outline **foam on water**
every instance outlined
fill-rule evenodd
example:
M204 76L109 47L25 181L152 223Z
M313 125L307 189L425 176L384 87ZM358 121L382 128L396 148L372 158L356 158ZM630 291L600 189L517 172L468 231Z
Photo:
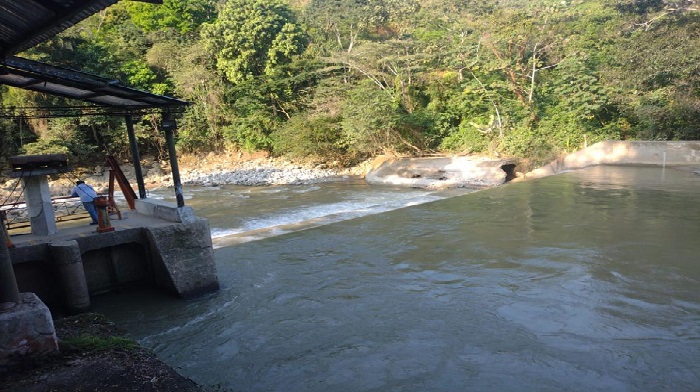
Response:
M211 234L215 248L257 240L324 225L439 200L474 191L475 189L455 189L442 191L376 186L368 186L364 181L350 182L339 184L286 185L257 187L230 185L215 187L186 187L183 191L183 195L188 205L192 206L198 215L208 218L211 229ZM174 201L174 196L171 189L162 188L151 192L148 197L155 199Z
M370 215L444 199L445 197L427 193L417 195L407 195L408 197L396 199L396 195L391 198L381 195L362 199L348 200L334 203L310 205L294 209L277 211L269 215L252 218L245 221L239 226L231 228L212 228L211 234L215 248L272 237L278 235Z

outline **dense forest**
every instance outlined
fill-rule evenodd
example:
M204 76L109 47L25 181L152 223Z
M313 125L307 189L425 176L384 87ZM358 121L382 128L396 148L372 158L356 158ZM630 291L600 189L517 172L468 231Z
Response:
M700 139L700 6L698 0L287 0L164 0L162 5L123 0L48 41L19 56L118 80L131 87L181 98L193 103L178 118L177 144L179 151L197 153L230 149L263 150L278 156L303 157L347 166L377 154L479 153L524 158L539 164L555 156L604 139L673 140ZM123 118L100 116L39 119L20 117L0 120L1 159L14 154L67 153L76 161L99 159L106 149L116 156L129 156ZM72 104L59 98L1 86L2 104L18 113L28 107ZM139 117L136 125L140 146L147 154L166 155L158 114Z

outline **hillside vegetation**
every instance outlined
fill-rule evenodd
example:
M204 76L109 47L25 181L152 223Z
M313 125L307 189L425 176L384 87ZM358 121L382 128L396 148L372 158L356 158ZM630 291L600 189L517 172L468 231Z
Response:
M186 99L193 104L178 117L177 147L184 153L218 152L229 149L266 151L274 155L350 165L377 154L481 153L522 157L538 163L604 139L680 140L700 138L700 14L698 1L630 0L470 0L165 0L162 6L124 0L20 56L120 80L127 86ZM32 119L28 118L0 119L1 158L22 153L67 152L75 162L97 159L106 151L125 158L129 154L123 118L90 116L79 118ZM20 114L26 107L75 104L66 100L2 86L2 104ZM167 153L156 113L137 118L138 139L143 152L161 156Z

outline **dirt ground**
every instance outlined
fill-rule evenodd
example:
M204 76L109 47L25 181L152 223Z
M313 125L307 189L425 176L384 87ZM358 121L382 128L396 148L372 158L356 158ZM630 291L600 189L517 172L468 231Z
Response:
M172 368L157 359L153 354L130 339L111 322L102 315L91 313L54 320L59 343L59 353L43 359L28 363L22 368L0 376L0 391L24 392L93 391L107 392L114 391L202 391L194 382L180 375Z

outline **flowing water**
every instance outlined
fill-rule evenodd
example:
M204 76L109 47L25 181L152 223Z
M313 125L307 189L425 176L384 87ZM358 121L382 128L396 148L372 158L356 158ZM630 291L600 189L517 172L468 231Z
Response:
M182 373L210 390L257 391L700 391L700 226L700 176L691 172L654 168L598 167L453 197L416 190L375 190L355 183L257 189L203 189L192 192L190 202L200 215L208 216L220 247L215 251L222 290L218 293L195 301L180 301L155 292L133 292L95 298L94 305ZM353 203L366 212L353 219L309 211L344 209L354 212ZM244 229L258 230L282 222L283 231L269 230L252 242ZM306 211L313 224L292 222L293 211ZM227 243L226 234L238 239Z
M472 192L476 190L467 188L433 191L387 186L369 186L362 178L347 181L299 186L300 185L251 187L245 186L198 187L186 188L184 194L187 204L194 208L198 216L206 217L210 223L214 247L220 247L260 239L327 224L411 206ZM149 197L173 200L172 190L161 189L149 195Z

